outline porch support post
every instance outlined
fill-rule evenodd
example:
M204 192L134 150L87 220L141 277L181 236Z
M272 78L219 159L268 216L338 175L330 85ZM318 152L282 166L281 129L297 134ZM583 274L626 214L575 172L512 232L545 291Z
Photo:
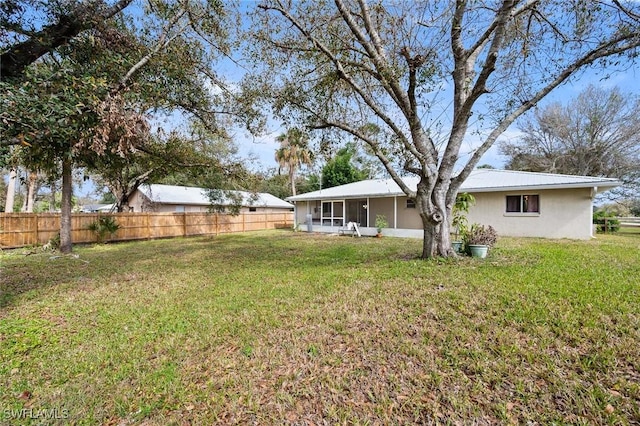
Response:
M366 227L369 227L370 225L370 200L368 196L367 198L367 206L366 210L367 212L367 216Z
M595 226L593 224L593 203L598 191L598 187L596 186L592 188L591 193L591 205L589 210L590 214L589 223L590 228L589 230L589 234L591 238L595 238L594 230ZM605 234L607 230L605 224Z

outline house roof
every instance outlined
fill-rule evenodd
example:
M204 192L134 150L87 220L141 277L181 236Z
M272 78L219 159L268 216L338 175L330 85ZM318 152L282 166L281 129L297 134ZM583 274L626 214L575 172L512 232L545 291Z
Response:
M162 204L195 205L210 205L211 201L207 195L207 188L155 184L149 185L142 185L139 189L150 201ZM284 208L291 209L293 205L269 193L254 193L243 191L222 191L221 195L222 197L220 204L225 205L232 204L234 201L229 200L237 196L242 198L241 205L255 207ZM225 196L225 193L230 193L230 197Z
M600 192L619 186L621 182L616 179L595 177L514 171L510 170L486 169L477 169L472 171L470 175L462 185L459 191L472 193L510 191L554 189L581 188L594 188ZM369 197L374 198L405 195L393 179L374 179L357 182L298 195L286 198L290 201L305 201L309 200L358 198ZM415 190L419 179L415 176L402 178L408 187Z
M114 204L87 204L82 207L81 211L90 213L91 212L100 212L109 211L113 209L114 208Z

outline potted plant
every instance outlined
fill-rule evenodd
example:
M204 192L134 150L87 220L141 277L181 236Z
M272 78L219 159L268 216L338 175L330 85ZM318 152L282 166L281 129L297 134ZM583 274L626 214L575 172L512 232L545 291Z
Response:
M451 224L454 230L454 239L452 242L452 249L457 253L462 251L463 241L468 231L467 227L468 223L466 215L469 211L470 207L475 204L475 200L474 196L468 193L462 193L457 195L455 204L452 210L452 220Z
M473 257L478 257L483 258L487 255L489 248L493 246L497 240L497 234L494 228L490 225L486 226L478 224L473 224L466 234L464 240L466 251Z
M376 235L379 239L382 235L382 229L388 227L388 223L386 219L385 215L382 215L378 214L375 221L375 225L377 229L377 235Z

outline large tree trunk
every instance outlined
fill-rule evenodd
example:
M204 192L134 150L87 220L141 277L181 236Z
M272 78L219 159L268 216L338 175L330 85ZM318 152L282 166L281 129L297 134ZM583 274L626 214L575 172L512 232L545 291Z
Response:
M17 176L17 172L15 168L12 168L9 173L9 182L7 187L7 191L5 203L5 207L4 211L7 213L13 212L15 196L15 191Z
M32 213L34 208L36 192L37 182L37 173L29 172L28 179L28 188L26 200L26 207L25 212Z
M421 257L424 259L436 257L453 257L457 256L451 246L450 228L452 205L447 194L449 189L440 184L436 185L432 188L423 182L418 184L416 200L423 226L423 248Z
M118 213L125 212L129 212L130 209L128 195L126 192L122 194L117 203L116 210Z
M447 221L436 223L426 220L422 216L423 226L423 248L421 257L424 259L438 257L454 257L458 255L453 250L451 246L450 228Z
M51 199L49 208L49 212L55 212L56 208L56 192L57 190L55 181L51 183Z
M291 182L292 192L292 196L296 196L297 195L296 193L295 176L295 172L293 168L294 167L290 167L289 173L289 177Z
M72 164L71 160L65 156L62 163L62 191L61 210L60 233L60 251L66 254L72 252L71 225L72 199Z

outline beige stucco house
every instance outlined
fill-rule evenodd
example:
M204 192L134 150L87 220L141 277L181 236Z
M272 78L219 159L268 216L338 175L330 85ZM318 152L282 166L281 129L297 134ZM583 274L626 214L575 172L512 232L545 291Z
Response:
M476 202L467 216L469 222L493 226L501 236L587 239L593 236L592 218L594 197L600 193L620 185L619 181L614 179L489 169L478 169L473 171L459 191L474 194ZM408 199L392 179L378 179L362 181L286 198L295 204L295 222L307 229L309 224L307 218L311 218L312 230L318 232L337 232L349 222L358 223L363 236L376 234L375 219L377 215L385 215L390 227L383 232L388 235L421 238L423 234L421 220L413 200ZM409 187L416 188L418 177L409 177L404 179Z
M141 185L129 199L129 206L135 212L208 212L211 207L211 201L208 196L206 188L153 184L149 185ZM287 212L293 210L293 205L279 198L267 193L253 193L241 191L224 191L218 203L223 206L232 204L239 200L241 205L240 212L257 212L266 213Z

